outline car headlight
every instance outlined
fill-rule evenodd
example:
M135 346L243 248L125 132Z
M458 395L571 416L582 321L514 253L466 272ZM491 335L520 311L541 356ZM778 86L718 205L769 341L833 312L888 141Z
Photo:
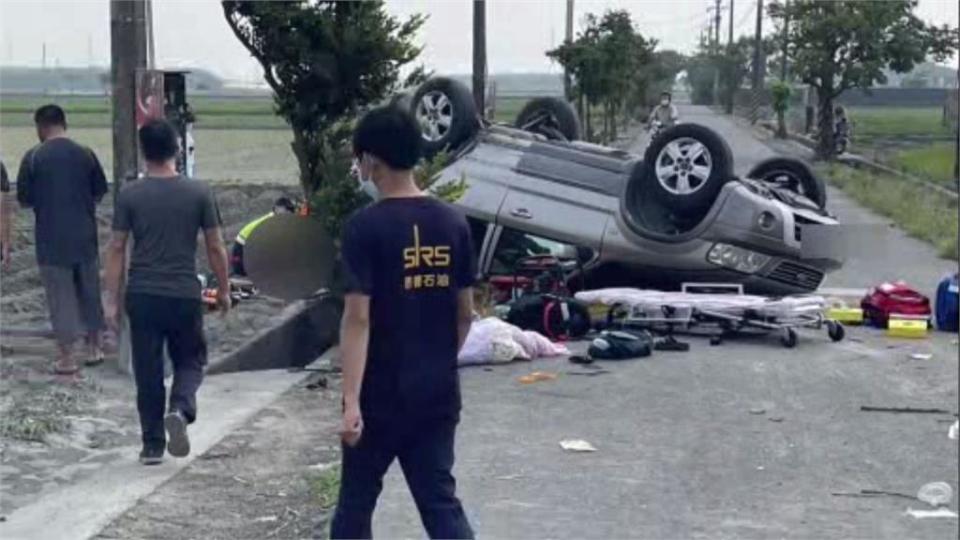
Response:
M722 267L749 274L754 274L764 267L771 259L771 257L750 250L727 244L721 243L716 243L710 250L707 255L708 262Z

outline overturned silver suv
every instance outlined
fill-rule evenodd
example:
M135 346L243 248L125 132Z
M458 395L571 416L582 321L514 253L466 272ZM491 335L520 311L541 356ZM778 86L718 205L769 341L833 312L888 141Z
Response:
M641 156L579 141L579 124L572 108L560 99L542 98L531 101L520 114L515 126L489 125L478 118L470 91L454 79L436 78L427 82L404 101L421 124L426 152L451 151L452 161L442 172L442 182L465 178L469 188L459 203L472 225L481 273L486 277L510 275L524 257L550 254L568 262L568 280L573 288L625 286L670 289L685 283L741 283L748 292L777 295L809 292L818 289L826 273L842 266L828 244L838 222L825 210L826 194L823 184L801 161L777 158L761 162L744 179L734 176L731 149L715 132L697 124L680 124L658 133Z

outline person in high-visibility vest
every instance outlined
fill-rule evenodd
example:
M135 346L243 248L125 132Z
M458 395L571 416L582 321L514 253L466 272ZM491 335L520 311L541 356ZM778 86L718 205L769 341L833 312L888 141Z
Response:
M280 197L275 202L272 211L246 224L239 232L234 243L231 254L231 259L232 273L237 276L245 277L246 273L243 260L244 248L246 241L255 229L261 224L270 218L278 214L289 213L294 213L297 208L295 203L289 197Z

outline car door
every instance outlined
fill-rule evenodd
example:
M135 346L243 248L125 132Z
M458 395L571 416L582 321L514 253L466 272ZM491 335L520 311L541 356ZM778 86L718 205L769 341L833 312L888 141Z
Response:
M507 194L498 214L498 225L576 246L589 248L597 252L601 251L602 238L610 213L597 201L592 201L591 194L583 192L571 194L573 198L552 197L539 193L516 188L511 188ZM563 190L571 190L571 187L556 185L553 191L558 195L563 195Z

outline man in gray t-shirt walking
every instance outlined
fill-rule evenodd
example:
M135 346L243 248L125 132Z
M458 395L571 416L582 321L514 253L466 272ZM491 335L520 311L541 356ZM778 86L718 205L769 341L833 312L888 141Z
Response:
M128 185L120 193L115 210L112 239L107 252L105 313L109 324L116 326L122 273L128 237L132 235L134 241L127 282L125 305L130 324L134 372L137 388L137 405L141 423L143 447L139 458L144 465L161 463L165 444L170 454L177 457L187 456L190 449L185 426L196 419L196 393L202 381L207 352L203 328L201 290L196 271L197 236L203 231L207 257L219 283L218 304L225 315L230 305L227 255L221 235L219 218L212 192L206 184L180 176L176 170L177 136L173 127L165 120L151 120L139 130L140 143L146 162L147 176ZM165 343L174 367L174 378L167 409L165 403L163 352Z

